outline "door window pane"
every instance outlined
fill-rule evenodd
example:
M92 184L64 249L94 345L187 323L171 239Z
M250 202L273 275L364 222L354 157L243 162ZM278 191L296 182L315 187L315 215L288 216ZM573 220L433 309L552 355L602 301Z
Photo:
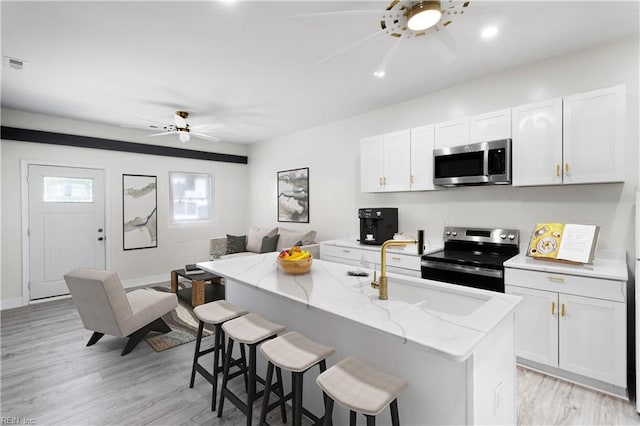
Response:
M89 178L51 177L44 176L43 179L43 202L76 202L85 203L93 202L93 179Z
M211 220L211 176L207 174L188 173L176 172L170 172L170 217L172 223L178 223Z

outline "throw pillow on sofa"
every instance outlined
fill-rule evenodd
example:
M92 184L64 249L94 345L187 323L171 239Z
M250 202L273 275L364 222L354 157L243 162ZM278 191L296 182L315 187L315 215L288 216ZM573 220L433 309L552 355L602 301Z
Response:
M246 243L246 251L257 253L261 253L262 241L265 236L272 237L277 234L277 228L268 229L266 228L260 228L252 226L247 236Z
M279 238L279 234L273 235L275 236L269 237L267 236L263 237L260 253L265 253L272 252L276 251L277 243Z
M280 251L287 249L295 245L307 245L315 243L316 231L296 231L284 228L278 228L278 233L280 236L278 241L277 250Z
M243 236L236 236L227 234L227 249L226 254L231 254L243 252L247 252L246 245L246 236L242 235Z

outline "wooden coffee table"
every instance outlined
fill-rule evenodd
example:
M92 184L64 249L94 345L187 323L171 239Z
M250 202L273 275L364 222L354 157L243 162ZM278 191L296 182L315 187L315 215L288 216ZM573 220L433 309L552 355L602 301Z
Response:
M205 271L199 274L186 274L184 269L171 270L171 291L176 294L182 299L189 303L194 307L206 303L216 300L220 300L225 298L225 291L223 278L214 274ZM191 280L191 288L187 288L178 290L178 276ZM205 282L211 283L205 290Z

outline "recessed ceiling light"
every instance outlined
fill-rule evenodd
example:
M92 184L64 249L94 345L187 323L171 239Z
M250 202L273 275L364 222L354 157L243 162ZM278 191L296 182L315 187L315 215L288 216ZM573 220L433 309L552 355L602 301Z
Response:
M381 79L384 78L385 74L385 71L381 70L379 71L375 71L373 75L377 78Z
M487 27L482 30L481 35L483 38L488 39L495 37L497 35L498 31L497 27L493 26L489 26L491 27Z

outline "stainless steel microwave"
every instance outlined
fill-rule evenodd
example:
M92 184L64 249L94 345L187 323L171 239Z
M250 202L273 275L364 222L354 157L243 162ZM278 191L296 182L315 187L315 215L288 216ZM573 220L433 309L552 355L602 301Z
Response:
M511 184L511 139L497 140L433 150L434 178L434 185L445 186L476 185L491 184Z

